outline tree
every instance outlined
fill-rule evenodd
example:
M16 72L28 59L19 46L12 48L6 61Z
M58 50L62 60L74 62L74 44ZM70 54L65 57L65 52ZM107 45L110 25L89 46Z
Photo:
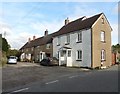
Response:
M10 46L5 38L2 38L2 51L7 52L9 50Z
M120 44L115 44L117 45L112 45L112 52L114 53L118 53L116 52L120 53Z
M18 57L18 61L19 61L21 53L19 50L15 49L9 49L7 53L7 57L12 56L14 56Z

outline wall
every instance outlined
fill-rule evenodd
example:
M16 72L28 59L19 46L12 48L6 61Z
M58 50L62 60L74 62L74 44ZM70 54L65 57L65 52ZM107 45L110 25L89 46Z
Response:
M46 49L46 45L48 44L42 45L40 46L35 48L35 61L37 62L39 58L40 51L47 53L49 53L51 58L52 56L53 58L53 47L51 42L50 45L50 49Z
M104 15L101 15L101 16L98 20L93 26L92 31L92 52L93 50L92 57L93 62L92 65L93 68L100 66L101 66L101 51L103 48L106 52L106 62L105 60L103 66L110 66L112 64L111 61L111 29L106 19ZM101 30L105 31L105 43L101 42L100 36ZM104 24L102 24L101 19L104 18L105 20L104 19Z
M82 33L82 43L76 43L77 33L80 31L75 31L71 33L70 34L70 44L69 45L65 45L66 37L65 33L64 35L61 35L61 42L60 46L57 46L57 42L58 40L56 36L53 40L53 56L56 57L58 56L58 52L59 50L62 46L66 46L72 48L72 64L73 66L84 67L91 67L91 30L90 29L88 30L83 30ZM83 56L83 57L82 61L76 61L76 54L77 50L82 50Z

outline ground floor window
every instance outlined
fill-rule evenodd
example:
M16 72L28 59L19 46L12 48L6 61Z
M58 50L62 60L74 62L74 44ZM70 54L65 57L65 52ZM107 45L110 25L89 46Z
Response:
M104 61L105 59L105 55L106 53L104 49L102 49L101 52L101 61Z
M82 58L82 50L77 50L76 55L76 60L80 60L81 62Z

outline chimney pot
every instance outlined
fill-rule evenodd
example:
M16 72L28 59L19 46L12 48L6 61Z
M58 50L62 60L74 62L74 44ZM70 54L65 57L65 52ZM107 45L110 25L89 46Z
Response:
M28 38L28 42L30 43L31 39L32 38Z
M37 39L36 38L36 36L33 36L33 40Z
M66 26L69 22L69 19L68 16L66 20L65 18L65 24Z
M47 36L48 35L48 31L47 28L44 34L44 36Z

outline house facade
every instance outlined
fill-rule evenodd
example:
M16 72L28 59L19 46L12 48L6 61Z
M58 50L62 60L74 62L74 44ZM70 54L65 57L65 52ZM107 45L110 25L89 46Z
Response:
M35 36L33 36L33 40L32 40L29 38L27 43L22 47L21 48L20 50L22 54L21 55L21 61L29 61L40 62L43 58L48 57L53 57L53 47L52 38L53 40L52 36L56 33L50 34L49 35L47 30L46 29L44 36L39 38L35 39Z
M69 23L61 28L59 31L59 33L54 37L53 42L53 56L59 58L59 65L65 64L66 66L87 67L93 68L100 67L107 67L111 65L111 33L112 29L108 21L103 13L99 14L89 18L84 17Z
M99 13L101 14L98 14L88 18L84 16L74 21L71 22L70 23L68 17L65 21L65 24L61 29L54 33L50 34L46 31L44 36L33 40L31 41L29 41L20 49L22 53L21 58L21 59L26 58L36 61L41 61L43 58L48 57L55 57L59 59L59 65L65 65L69 67L75 66L78 67L87 67L91 68L102 67L107 67L111 65L111 33L112 29L106 17L103 13Z

